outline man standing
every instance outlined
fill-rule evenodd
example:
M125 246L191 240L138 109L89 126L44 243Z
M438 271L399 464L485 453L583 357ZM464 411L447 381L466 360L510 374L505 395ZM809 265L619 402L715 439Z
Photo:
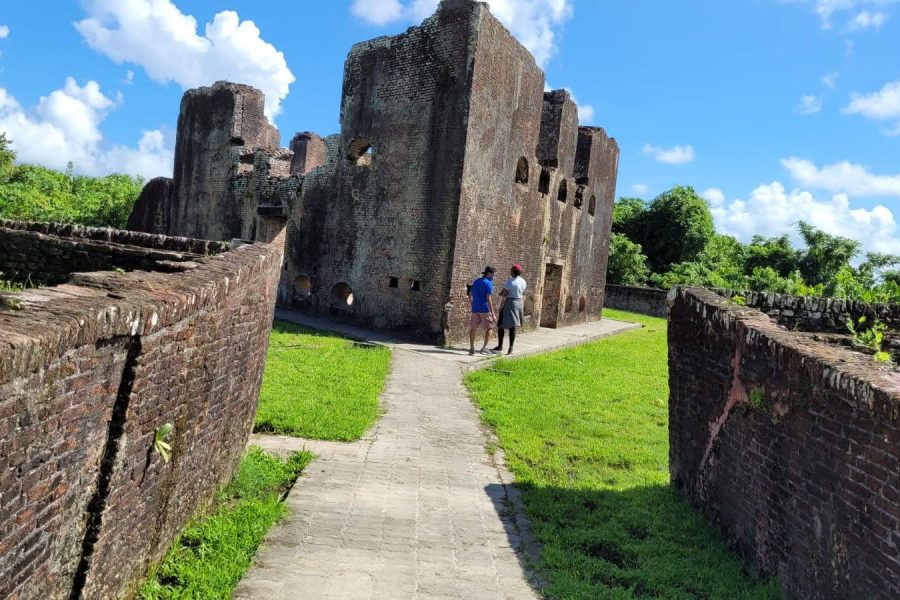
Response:
M488 348L491 332L496 327L496 321L492 297L493 289L493 279L495 271L493 267L487 265L481 277L475 280L472 285L469 294L471 305L472 315L470 323L470 355L475 355L475 339L477 330L482 326L485 328L484 343L479 353L489 355L493 354Z

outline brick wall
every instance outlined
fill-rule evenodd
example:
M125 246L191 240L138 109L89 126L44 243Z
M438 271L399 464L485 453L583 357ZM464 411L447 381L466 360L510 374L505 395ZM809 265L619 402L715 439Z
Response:
M628 311L647 315L665 318L667 314L667 291L653 288L607 285L605 295L605 307Z
M670 410L670 466L673 483L721 529L757 573L778 577L791 598L897 598L900 594L900 377L895 367L875 363L871 356L819 341L814 334L789 331L755 309L737 306L711 291L699 289L673 290L669 318Z
M67 284L20 293L21 310L0 309L0 438L0 598L106 598L132 595L149 565L160 558L184 523L207 504L219 486L229 479L246 444L253 421L272 316L284 236L272 244L251 245L205 257L181 264L184 270L172 273L136 270L128 273L101 271L71 274ZM165 423L174 423L172 460L166 464L151 450L155 428ZM206 243L106 231L112 238L146 242L156 238L160 246L200 249ZM74 239L41 234L40 245L67 247ZM0 240L21 232L0 227ZM121 248L137 252L135 245Z

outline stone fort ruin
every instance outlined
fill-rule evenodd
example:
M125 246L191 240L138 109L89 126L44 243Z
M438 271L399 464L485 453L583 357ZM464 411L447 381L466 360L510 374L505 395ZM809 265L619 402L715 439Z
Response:
M149 181L130 218L128 229L213 240L250 239L269 241L278 229L277 219L286 224L286 247L278 294L279 304L348 318L442 343L466 336L468 319L467 285L488 263L498 267L500 278L509 264L523 263L531 290L526 300L527 327L558 327L601 317L618 159L618 145L601 128L579 127L577 106L566 91L545 92L545 76L530 53L491 15L486 4L467 0L443 0L434 15L402 34L359 43L352 48L345 65L339 134L323 138L314 133L297 133L287 149L280 147L280 135L263 114L263 94L252 87L224 82L185 93L178 122L174 177Z

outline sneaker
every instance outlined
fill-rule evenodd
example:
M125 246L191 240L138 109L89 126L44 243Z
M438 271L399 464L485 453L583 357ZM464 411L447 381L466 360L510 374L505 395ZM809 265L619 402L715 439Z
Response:
M483 355L492 356L495 354L493 351L485 347L481 349L479 353Z
M474 347L470 347L469 351L469 355L472 356L476 355L475 354L475 350Z
M502 352L502 346L499 346L499 345L494 348L490 350L493 352L498 353Z

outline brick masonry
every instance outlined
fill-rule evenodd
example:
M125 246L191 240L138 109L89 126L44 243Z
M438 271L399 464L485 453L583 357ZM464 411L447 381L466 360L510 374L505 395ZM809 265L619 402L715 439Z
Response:
M128 225L135 229L220 239L259 237L259 215L287 218L287 244L279 292L280 305L343 318L441 343L466 337L468 322L467 286L488 263L498 268L500 284L512 263L523 263L531 290L526 302L527 327L566 325L600 318L619 154L617 143L600 128L579 127L577 108L567 91L544 92L545 76L528 51L492 16L486 4L468 0L444 0L434 15L400 35L354 44L345 63L339 135L323 137L307 132L293 137L291 151L275 149L270 125L259 118L264 99L258 90L224 82L187 93L181 107L174 179L149 183ZM559 282L544 288L548 270Z
M646 315L665 318L668 310L667 303L668 291L654 288L608 285L607 283L606 288L605 307L633 312Z
M669 331L670 400L670 466L673 483L722 530L757 573L778 577L791 598L897 598L900 594L900 375L893 366L878 364L868 355L821 341L822 335L787 330L757 309L737 305L710 290L676 289L670 294Z
M23 291L0 309L0 598L124 598L133 594L149 565L160 558L187 520L207 505L219 486L230 478L251 431L274 306L276 284L282 258L283 236L273 244L249 244L230 251L225 244L98 229L1 222L0 231L0 271L39 268L64 284ZM165 423L174 423L172 460L166 464L152 449L155 429ZM29 261L39 256L42 266ZM74 263L81 272L69 272Z

